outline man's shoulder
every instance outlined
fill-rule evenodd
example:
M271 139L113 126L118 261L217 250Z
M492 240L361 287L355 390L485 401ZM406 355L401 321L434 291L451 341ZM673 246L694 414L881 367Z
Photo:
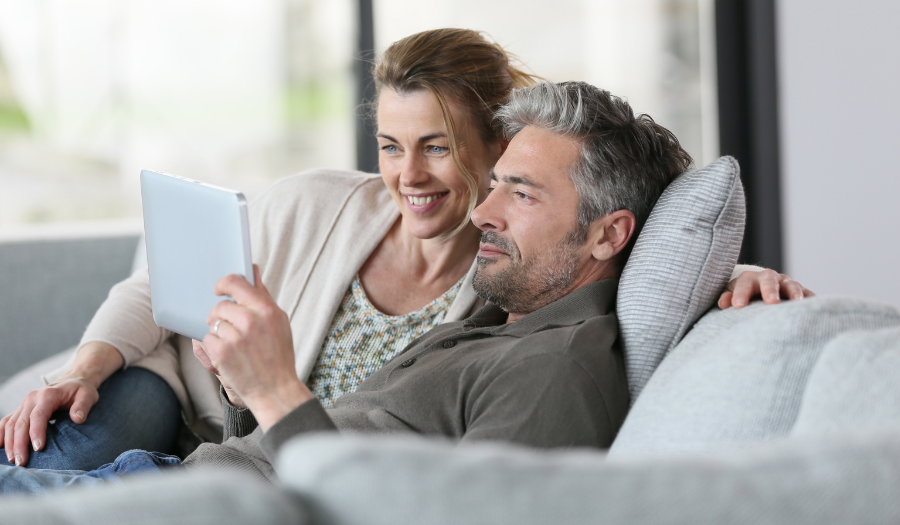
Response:
M542 355L569 359L579 362L586 361L595 361L598 355L611 356L622 354L618 340L618 323L614 311L607 314L591 317L575 324L547 328L524 336L515 341L510 353L521 359Z

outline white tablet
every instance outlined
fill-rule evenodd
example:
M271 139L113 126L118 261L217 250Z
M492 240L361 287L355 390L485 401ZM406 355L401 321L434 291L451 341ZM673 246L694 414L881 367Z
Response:
M228 297L214 295L215 284L220 278L230 274L241 274L253 285L253 279L246 198L239 192L161 172L142 170L141 185L145 234L153 316L157 325L200 341L210 330L206 322L212 307Z

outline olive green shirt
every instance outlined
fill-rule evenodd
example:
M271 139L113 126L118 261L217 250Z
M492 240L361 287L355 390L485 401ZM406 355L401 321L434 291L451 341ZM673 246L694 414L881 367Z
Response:
M507 313L490 303L466 320L440 325L410 344L404 351L366 379L355 392L340 397L333 408L325 409L315 399L302 404L263 434L248 411L225 404L225 442L221 445L204 444L185 462L192 466L210 464L254 471L270 479L274 475L271 466L279 449L290 438L309 432L337 431L376 434L408 432L454 438L461 441L496 440L537 447L609 447L625 417L629 404L623 355L618 340L618 325L615 314L615 299L618 281L614 279L589 284L513 323L506 324Z

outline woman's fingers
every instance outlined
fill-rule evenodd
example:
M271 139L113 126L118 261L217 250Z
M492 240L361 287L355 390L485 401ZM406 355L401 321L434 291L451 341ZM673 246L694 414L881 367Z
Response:
M86 387L82 387L76 391L69 412L70 418L76 423L83 424L86 420L92 407L96 404L99 399L99 393L94 389Z
M721 295L718 302L719 309L726 309L731 306L733 294L731 290L726 289Z
M798 300L807 297L814 297L814 293L808 290L785 274L780 274L770 269L758 272L752 271L743 273L735 279L728 283L726 289L719 298L718 306L723 309L733 306L737 309L748 305L751 299L761 297L766 304L778 304L783 299Z
M780 302L781 298L781 282L785 276L779 274L771 270L766 270L761 272L758 278L760 295L764 302L768 304L776 304Z
M29 416L30 423L28 431L28 436L35 451L41 450L46 442L46 433L48 425L54 411L58 408L60 404L53 394L54 390L42 390L37 396L37 401Z

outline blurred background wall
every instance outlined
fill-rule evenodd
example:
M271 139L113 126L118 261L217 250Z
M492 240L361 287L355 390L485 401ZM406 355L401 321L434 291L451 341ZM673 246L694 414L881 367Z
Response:
M900 161L900 45L896 36L900 18L900 3L893 0L784 0L777 3L779 97L786 271L817 292L862 296L900 306L900 280L897 270L900 259Z
M900 50L892 31L900 21L900 4L894 0L611 0L435 0L425 3L409 0L0 0L0 238L35 236L64 229L88 233L113 228L140 231L139 171L148 167L237 188L252 198L278 178L312 167L357 168L356 126L360 112L354 66L359 64L359 6L370 3L375 51L404 36L429 28L455 26L482 30L515 54L534 72L552 81L582 79L611 90L674 131L701 166L723 153L734 153L745 168L745 182L763 195L751 196L753 221L746 237L756 243L744 255L745 262L770 264L819 292L852 294L900 305L900 281L892 276L900 240L893 205L900 196L900 174L894 156L900 134L894 123L900 112ZM751 131L772 150L761 164L753 140L734 150L722 137L747 135L734 120L765 123ZM765 115L752 103L731 114L733 94L752 101L767 86ZM732 37L750 44L744 55L727 55L722 41ZM722 93L723 65L746 70ZM760 68L753 53L760 48L771 55L771 68ZM760 12L771 30L756 32ZM719 23L728 8L734 26Z

